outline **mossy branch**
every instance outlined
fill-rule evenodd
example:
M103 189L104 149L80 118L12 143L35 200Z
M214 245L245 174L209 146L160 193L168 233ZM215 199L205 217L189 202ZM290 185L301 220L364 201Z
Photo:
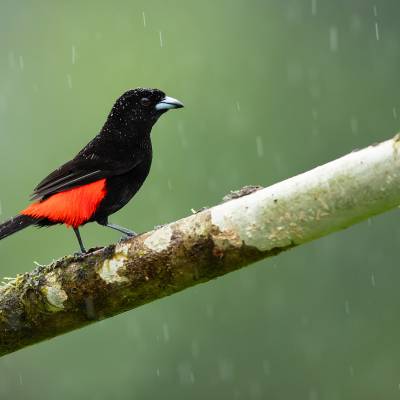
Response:
M234 193L223 203L139 236L79 257L70 256L17 277L0 287L0 356L27 346L115 315L222 275L283 251L351 225L362 220L400 205L400 138L396 138L364 149L267 188L254 191L247 189Z

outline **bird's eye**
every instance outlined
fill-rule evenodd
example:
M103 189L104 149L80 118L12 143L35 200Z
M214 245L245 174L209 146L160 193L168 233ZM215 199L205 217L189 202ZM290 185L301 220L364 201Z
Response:
M151 102L149 98L144 97L143 99L142 97L140 101L142 106L147 107L151 104Z

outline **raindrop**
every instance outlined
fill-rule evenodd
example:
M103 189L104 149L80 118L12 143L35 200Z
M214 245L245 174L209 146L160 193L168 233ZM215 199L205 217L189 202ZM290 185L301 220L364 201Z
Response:
M158 368L157 367L156 372L157 377L160 377L160 369Z
M22 375L23 374L19 373L19 383L22 387L23 382L22 379Z
M167 181L167 185L169 190L172 191L172 184L171 179L168 179Z
M2 203L0 200L0 215L2 215Z
M376 282L374 273L372 273L371 276L371 281L372 287L375 287L376 286Z
M20 55L19 58L19 65L22 72L24 69L24 61L23 56Z
M73 44L72 49L72 55L71 53L72 61L73 66L76 62L76 48Z
M264 153L262 140L261 136L257 136L256 138L257 154L259 158L263 157Z
M337 27L331 27L329 31L329 37L330 49L332 52L336 52L338 49L338 31Z
M375 32L376 40L379 41L380 37L379 26L377 21L375 21ZM376 4L373 8L373 12L375 17L379 16L378 15L377 11L377 7Z
M349 370L350 376L352 376L353 378L354 374L354 369L352 365L349 366Z
M69 89L72 89L72 78L70 74L67 74L66 79L67 77L67 84Z
M349 302L347 299L345 302L345 313L348 315L350 315L350 307Z
M159 31L159 35L160 47L163 48L163 38L162 33L163 32Z
M316 14L317 16L317 0L311 0L311 15L315 16Z
M142 11L142 14L143 26L146 27L146 16L144 11Z
M378 22L375 22L375 30L376 40L379 41L380 37Z
M392 111L394 119L397 119L397 111L395 107L393 107Z
M239 101L236 101L236 108L239 113L240 111L241 110Z

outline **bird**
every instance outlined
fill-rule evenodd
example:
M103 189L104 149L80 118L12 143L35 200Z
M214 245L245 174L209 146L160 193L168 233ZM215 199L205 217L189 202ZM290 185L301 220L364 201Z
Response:
M32 225L40 227L61 224L72 227L78 241L81 253L87 253L79 230L79 228L89 222L96 222L101 225L118 231L126 236L136 236L135 232L129 229L109 222L108 217L126 205L139 190L149 174L152 161L152 146L150 132L161 115L172 109L182 108L183 104L178 100L168 96L161 90L150 88L137 88L125 91L115 102L100 132L71 160L65 163L45 177L34 189L31 198L32 203L15 216L0 225L0 240L25 228Z

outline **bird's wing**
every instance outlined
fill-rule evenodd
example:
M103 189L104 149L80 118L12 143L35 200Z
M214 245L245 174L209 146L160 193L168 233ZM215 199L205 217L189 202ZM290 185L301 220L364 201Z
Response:
M90 159L74 159L66 163L54 171L41 181L35 188L31 196L31 200L41 200L53 194L94 182L101 179L125 173L129 171L139 164L142 160L138 159L129 164L112 161L107 161L88 158Z

